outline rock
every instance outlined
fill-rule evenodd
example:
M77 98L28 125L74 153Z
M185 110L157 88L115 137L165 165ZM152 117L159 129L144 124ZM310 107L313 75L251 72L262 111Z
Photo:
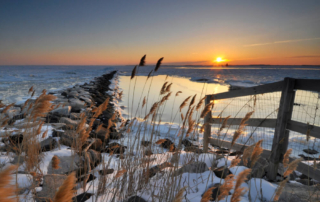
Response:
M68 134L69 132L67 131L68 133L59 134L60 136L59 135L60 139L60 144L61 144L71 147L75 146L76 142L76 138L75 138L69 134ZM74 133L75 131L70 131L71 134L72 132Z
M176 176L180 175L184 173L202 173L209 170L206 164L207 163L201 162L195 162L193 163L184 165L184 166L175 171L174 176Z
M67 125L64 123L52 123L51 125L54 129L58 130L61 129Z
M69 98L69 102L71 107L71 112L74 112L79 113L83 107L84 109L85 107L85 102L81 101L80 100L75 98L71 98L70 100Z
M127 201L128 202L148 202L142 198L138 196L134 196L130 197Z
M145 147L147 147L152 143L149 141L141 141L141 145Z
M6 143L12 145L17 145L22 143L23 139L23 135L21 134L14 134L16 135L12 135L7 138L2 138L1 142L2 141L4 143Z
M155 165L157 166L152 167L149 169L149 173L148 177L151 178L157 174L155 173L157 173L163 169L169 167L173 167L171 163L167 162L165 162L159 165Z
M51 137L48 137L48 138L42 141L41 141L40 145L41 147L41 151L43 152L50 151L55 148L57 147L57 143L56 140Z
M236 152L232 152L228 155L231 156L240 156L244 153L241 151L234 151Z
M150 156L154 153L150 150L146 150L144 154L147 156Z
M170 147L172 144L174 148L173 151L175 150L175 145L174 144L170 139L166 138L164 142L159 145L162 147L168 149L170 149Z
M83 193L79 195L76 195L78 196L72 198L72 201L75 202L84 202L88 200L89 199L91 199L89 198L95 194L84 192L86 193Z
M92 100L91 99L84 96L79 96L79 100L86 102L89 106L90 105L92 104Z
M213 171L217 177L224 179L230 174L231 174L231 172L227 167L221 166L222 167L215 168Z
M71 110L71 106L62 106L58 108L51 111L50 114L53 114L58 115L62 117L63 116L68 117L70 114Z
M188 147L195 146L187 139L183 139L181 143L186 147Z
M65 123L67 125L71 125L75 130L77 126L78 126L79 122L80 121L76 121L69 118L63 117L60 119L60 123Z
M45 122L48 123L59 123L61 116L56 114L51 114L49 113L46 117L46 118Z
M10 119L11 119L16 116L20 114L21 110L21 108L19 107L11 107L4 113L2 113L3 109L0 109L0 120L5 118L6 117Z
M320 198L319 194L311 194L310 196L310 193L315 193L319 192L319 188L318 188L315 186L307 186L296 183L287 183L282 192L279 198L279 202L300 202L319 201L320 199Z
M126 148L126 147L121 145L118 143L110 143L106 149L105 148L105 152L109 153L118 154L123 154L125 152Z
M81 164L81 158L79 157L80 156L76 154L72 156L58 156L59 160L60 160L59 167L61 168L57 169L53 169L52 166L52 161L49 163L48 168L48 174L68 174L77 169L79 169L79 165Z
M188 146L187 148L186 146L184 150L187 152L192 152L200 154L203 153L203 150L198 148L199 147L193 146Z
M61 135L62 135L66 132L62 131L57 131L53 129L52 132L52 137L61 137ZM64 123L64 125L65 125L65 124Z
M308 154L318 154L319 152L313 149L304 149L303 151Z
M65 175L47 175L43 176L43 184L42 189L41 191L36 193L36 200L40 202L40 201L43 202L51 200L54 198L56 191L63 183L67 176Z
M91 181L96 179L97 177L91 174L88 175L90 176L85 175L79 176L77 179L77 183L82 182L86 179L87 181L87 183Z
M114 169L108 169L104 170L99 170L99 174L101 175L105 175L112 174L114 171Z
M111 140L112 139L120 139L122 136L122 134L118 132L110 132L109 136Z
M72 92L68 92L67 95L68 98L75 98L79 96L78 92L76 91L70 91Z
M73 120L80 120L81 119L80 115L82 114L80 113L70 113L70 118Z
M308 186L312 186L318 184L320 184L313 181L309 178L310 179L303 179L295 180L298 182L304 185Z
M98 151L102 151L103 149L103 144L101 140L99 139L95 139L93 144L88 148L91 149Z

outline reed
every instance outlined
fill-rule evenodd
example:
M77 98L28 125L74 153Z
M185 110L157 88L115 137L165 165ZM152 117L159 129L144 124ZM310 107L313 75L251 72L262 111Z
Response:
M73 173L69 174L66 179L65 179L63 183L59 188L56 194L55 195L53 202L72 202L72 199L74 194L74 190L73 190L75 186L76 178L74 171Z
M241 198L246 192L247 191L246 188L242 187L241 188L241 184L247 180L247 176L251 173L251 169L247 169L239 173L236 179L236 183L235 185L234 192L231 198L231 202L237 202L241 201Z
M13 202L17 201L15 194L17 191L16 186L10 184L12 178L11 173L18 167L14 166L10 166L4 170L0 172L0 201L3 202Z

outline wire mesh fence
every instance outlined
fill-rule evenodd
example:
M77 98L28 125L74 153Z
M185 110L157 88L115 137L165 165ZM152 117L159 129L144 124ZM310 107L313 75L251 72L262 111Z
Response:
M212 112L212 118L219 118L219 121L215 121L212 125L211 131L212 131L211 137L223 140L230 141L232 140L234 132L238 129L239 125L228 125L220 132L219 132L223 122L224 118L230 116L230 118L243 118L249 112L254 111L254 112L250 119L277 119L278 112L281 96L281 92L274 92L270 93L267 93L226 99L216 100ZM292 116L292 120L307 124L311 126L320 126L320 114L319 110L320 100L320 94L316 92L296 90L295 98ZM251 145L262 139L263 139L262 147L267 150L271 150L273 142L274 133L275 129L273 128L253 126L246 126L243 135L235 142L242 144ZM316 138L310 137L307 141L307 132L303 134L292 131L289 132L289 143L288 148L292 148L292 157L299 157L300 154L312 157L316 157L316 154L313 155L304 153L304 149L310 149L320 151L320 140Z

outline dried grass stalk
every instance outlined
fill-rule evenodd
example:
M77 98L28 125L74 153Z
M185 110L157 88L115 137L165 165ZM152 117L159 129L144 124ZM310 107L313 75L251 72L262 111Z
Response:
M286 170L283 175L285 177L289 176L295 169L296 171L296 169L298 165L303 159L304 158L300 158L298 159L297 159L293 161L289 164L287 169Z
M146 56L145 54L141 59L139 65L140 66L145 66L145 62Z
M184 100L180 106L180 113L182 109L186 106L188 101L191 97L190 95L189 97L188 97Z
M284 155L283 160L283 166L286 167L288 166L289 162L289 157L292 152L292 149L288 149Z
M234 192L231 198L231 202L239 202L241 200L241 196L243 196L246 192L247 191L246 188L242 187L241 188L241 184L247 180L247 176L251 173L251 169L246 169L238 174L236 181L235 188L234 187Z
M136 73L137 66L136 65L132 71L131 76L131 80L135 77Z
M279 185L276 190L275 195L273 199L273 201L278 201L283 189L288 181L290 179L288 178L284 180L279 183Z
M73 190L75 186L76 178L74 171L73 173L69 174L66 179L65 179L63 183L59 188L59 189L55 195L54 200L54 202L72 202L72 199L74 194L74 190Z
M158 60L154 71L157 72L158 68L159 69L163 59L165 59L163 57Z
M147 77L147 81L149 79L153 71L154 70L151 70Z
M211 102L207 104L203 110L200 116L200 118L204 118L207 114L209 112L210 112L214 104L215 103Z
M208 189L203 195L200 202L208 202L213 200L212 196L212 192L215 188L216 190L216 187L212 187Z
M174 95L177 96L181 93L183 92L181 91L179 91Z
M237 159L233 159L231 162L230 168L237 166L239 164L241 160L240 158L235 158Z
M182 188L181 188L175 196L172 202L182 202L183 196L184 191L186 190L186 186Z
M244 128L246 125L245 123L248 121L254 112L253 110L252 112L248 112L243 119L242 119L238 129L235 131L232 141L232 146L235 142L240 136L243 132Z
M205 100L206 96L204 97L200 100L196 106L196 110L198 111L201 107L203 104Z
M115 178L118 178L124 175L127 171L126 169L121 169L123 170L119 170L115 176Z
M229 174L225 179L224 183L221 185L219 190L218 201L222 200L223 199L227 196L228 196L231 189L233 188L234 184L234 176L233 174Z
M197 94L195 94L192 98L190 103L189 106L191 106L195 103L195 99Z
M55 169L59 169L60 167L59 166L60 160L55 154L52 159L52 168Z
M145 105L146 103L146 97L144 97L142 105L142 109Z
M263 152L263 148L261 146L263 140L261 140L257 142L253 150L251 157L251 167L253 167L256 162L257 162L260 157L261 153Z
M250 146L245 149L244 150L242 158L243 160L244 165L247 166L248 161L248 157L249 159L251 155L255 146L255 144L254 144Z
M16 201L15 194L16 190L16 186L10 184L12 178L11 176L11 172L16 169L16 166L9 166L8 168L0 172L0 201L3 202L14 202Z

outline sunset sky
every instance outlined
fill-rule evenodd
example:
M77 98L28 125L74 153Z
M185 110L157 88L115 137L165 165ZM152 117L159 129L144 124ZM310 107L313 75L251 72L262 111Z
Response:
M180 0L90 1L86 0L36 1L9 1L0 0L0 65L120 65L135 64L143 54L147 54L147 63L152 64L160 57L164 57L164 64L193 64L210 65L215 63L216 58L221 58L230 64L244 64L314 65L320 65L320 0L273 0L269 1L237 0L229 1Z

